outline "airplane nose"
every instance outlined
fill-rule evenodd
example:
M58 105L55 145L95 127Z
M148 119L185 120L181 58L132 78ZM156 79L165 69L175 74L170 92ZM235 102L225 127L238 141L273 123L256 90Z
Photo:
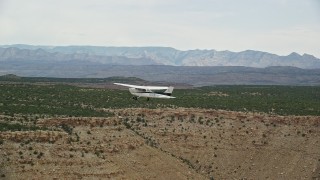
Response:
M129 92L132 93L136 93L136 89L134 88L129 88Z

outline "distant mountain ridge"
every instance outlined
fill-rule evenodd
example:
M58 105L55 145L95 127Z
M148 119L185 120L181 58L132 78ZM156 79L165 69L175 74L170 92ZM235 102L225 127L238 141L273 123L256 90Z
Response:
M299 55L299 54L293 52L287 56L281 56L265 52L249 50L238 52L225 51L207 50L194 50L182 51L169 47L113 47L91 46L44 46L22 45L4 45L0 47L0 61L51 61L63 62L68 61L81 61L99 64L116 65L162 65L185 66L241 66L263 68L273 66L289 66L307 69L313 69L320 68L320 59L308 54Z
M80 62L76 61L60 62L44 62L36 61L32 63L20 61L10 62L0 62L0 75L10 74L14 74L25 77L47 77L70 78L104 78L117 76L120 77L137 77L149 81L158 82L160 81L174 84L176 83L189 84L195 86L206 86L222 84L236 84L240 85L244 84L251 85L320 85L320 69L303 69L292 67L279 67L257 68L238 66L210 66L206 67L202 66L176 66L154 65L143 65L139 66L135 65L107 65L103 64L97 65L94 63Z

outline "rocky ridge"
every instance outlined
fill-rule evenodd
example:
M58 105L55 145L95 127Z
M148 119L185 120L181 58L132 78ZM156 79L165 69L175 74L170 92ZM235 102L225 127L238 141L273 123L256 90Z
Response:
M105 111L112 112L117 116L106 118L47 118L37 121L36 125L40 127L46 127L48 131L0 132L0 139L2 139L0 146L0 176L11 179L31 178L76 179L82 178L143 179L252 179L256 178L283 179L315 179L320 177L320 145L319 117L313 116L281 116L269 114L247 112L236 112L221 110L210 110L190 108L166 109L105 109Z

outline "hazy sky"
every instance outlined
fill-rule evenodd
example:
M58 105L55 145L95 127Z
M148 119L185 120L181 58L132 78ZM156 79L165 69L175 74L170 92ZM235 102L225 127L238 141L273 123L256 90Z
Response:
M320 57L320 0L0 0L0 44L65 45L88 45L111 46L160 46L173 47L180 50L199 49L209 49L239 51L250 49L265 51L281 55L286 55L294 51L301 54L306 53Z

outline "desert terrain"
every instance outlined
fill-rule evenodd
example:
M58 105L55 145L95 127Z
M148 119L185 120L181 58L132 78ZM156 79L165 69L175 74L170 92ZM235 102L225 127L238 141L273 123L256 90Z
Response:
M99 109L106 112L115 114L111 117L50 117L37 120L35 126L42 129L31 131L0 131L0 178L5 179L320 179L320 116L283 116L271 114L194 108L131 108L109 109ZM1 118L5 118L4 114Z

